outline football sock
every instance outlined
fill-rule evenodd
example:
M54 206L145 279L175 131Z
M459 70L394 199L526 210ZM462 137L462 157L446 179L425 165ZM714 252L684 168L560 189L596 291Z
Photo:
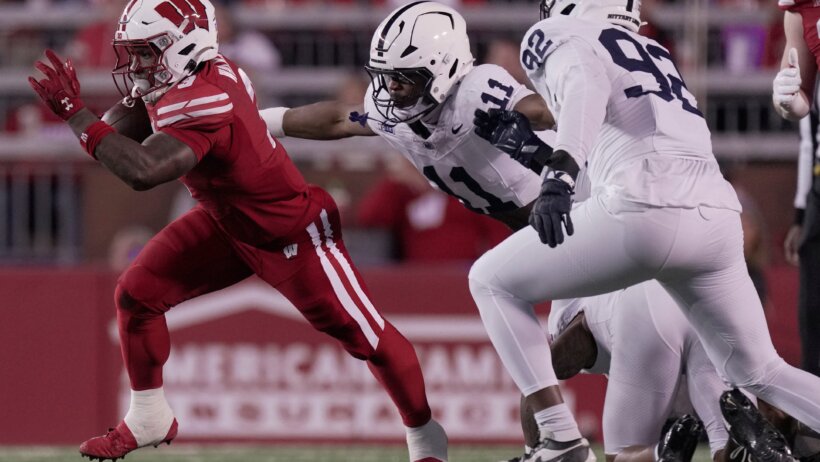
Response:
M389 322L385 322L385 327L379 338L379 343L375 352L368 361L368 366L375 377L387 392L399 410L404 425L408 427L418 427L427 423L431 418L431 411L427 400L422 372L414 349L410 342L397 331Z
M163 439L167 434L174 418L173 413L165 398L162 387L156 389L137 391L132 389L130 406L124 420L140 447Z
M406 427L407 443L411 462L412 461L422 460L428 457L433 457L445 461L447 457L447 437L443 428L435 420L431 419L425 424L418 427Z
M568 407L565 403L561 403L534 413L534 417L541 431L542 438L545 436L556 441L571 441L582 437L576 423Z

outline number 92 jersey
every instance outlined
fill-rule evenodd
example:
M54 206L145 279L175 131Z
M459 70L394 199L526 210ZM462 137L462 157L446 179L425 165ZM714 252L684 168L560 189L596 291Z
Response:
M472 69L456 86L453 94L440 104L436 123L414 122L415 131L406 123L390 126L384 124L371 98L372 87L367 90L364 105L369 127L409 160L435 187L456 198L471 211L486 214L515 210L533 201L539 193L540 179L538 175L521 165L474 133L473 118L476 109L487 110L491 108L512 109L519 100L533 93L500 67L495 65L481 65Z
M693 96L687 89L669 52L653 40L608 23L557 15L539 22L529 29L522 42L520 60L536 90L545 100L556 118L558 133L554 148L567 150L580 163L586 163L593 188L604 187L618 191L619 196L630 201L657 206L689 207L708 206L740 210L734 191L721 175L712 151L710 132ZM600 106L601 98L607 98L605 107ZM583 101L579 97L583 93L590 95Z

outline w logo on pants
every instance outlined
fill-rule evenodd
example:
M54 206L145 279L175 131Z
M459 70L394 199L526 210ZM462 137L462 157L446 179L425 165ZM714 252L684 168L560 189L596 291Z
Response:
M292 244L285 247L284 247L283 251L286 258L286 259L290 259L296 256L297 254L297 250L298 244Z
M209 23L205 6L200 0L172 0L160 4L154 8L159 14L172 22L186 34L195 28L201 28L209 31Z

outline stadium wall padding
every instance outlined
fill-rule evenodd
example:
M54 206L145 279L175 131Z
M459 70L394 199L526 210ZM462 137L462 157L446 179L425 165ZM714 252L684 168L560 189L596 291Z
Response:
M199 441L305 442L309 441L400 442L404 436L397 414L364 365L346 355L333 341L309 327L292 305L274 290L252 278L236 286L177 306L167 315L174 349L165 370L165 389L180 421L180 440ZM0 445L76 444L115 425L128 407L128 388L119 353L112 294L117 276L108 270L89 267L80 269L0 268ZM518 394L488 341L467 288L467 266L435 266L419 265L361 269L375 305L414 343L422 363L431 404L454 442L520 442L518 426ZM767 273L770 297L766 310L774 340L782 356L793 365L799 362L796 322L797 276L793 267L773 267ZM603 377L579 376L561 385L584 433L598 439L605 384ZM547 317L547 306L538 312Z

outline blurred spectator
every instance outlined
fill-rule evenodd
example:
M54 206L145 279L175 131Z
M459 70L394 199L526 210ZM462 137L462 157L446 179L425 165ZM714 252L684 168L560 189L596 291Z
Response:
M66 47L65 55L72 59L76 68L83 70L113 70L116 64L116 56L112 43L119 14L122 12L122 4L114 0L90 0L90 7L102 12L99 19L79 29Z
M482 62L488 64L494 64L503 68L519 82L525 85L531 85L530 81L522 67L519 60L520 46L520 42L507 38L501 38L493 40L489 44L485 56Z
M232 59L248 74L252 81L258 76L278 70L281 65L281 56L278 50L267 36L259 31L245 27L241 28L236 27L233 10L215 3L217 27L219 36L219 51Z
M416 262L455 260L472 261L511 234L510 230L499 222L468 210L454 198L432 188L426 179L407 161L403 159L395 163L388 177L377 183L363 199L359 208L358 221L361 226L383 228L391 231L394 239L394 256L396 260Z
M765 2L763 7L771 12L771 21L768 25L764 49L762 66L768 68L780 68L782 54L786 44L785 31L783 25L783 14L777 5L777 2Z

